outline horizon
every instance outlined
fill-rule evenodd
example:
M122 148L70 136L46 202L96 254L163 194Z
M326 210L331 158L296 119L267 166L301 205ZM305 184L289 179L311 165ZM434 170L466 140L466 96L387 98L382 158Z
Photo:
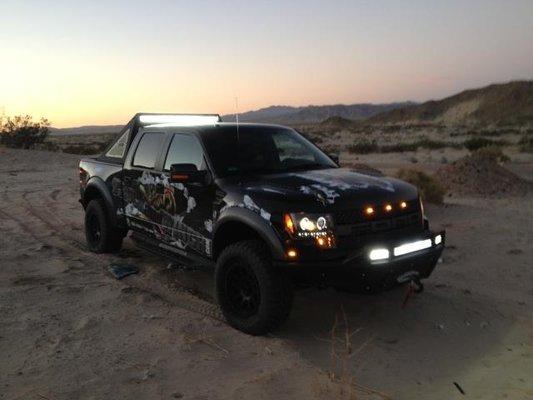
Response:
M364 105L376 105L399 104L406 104L411 103L411 105L419 105L431 101L438 101L444 98L431 98L425 100L416 102L411 100L397 101L393 101L386 103L372 103L368 102L350 103L313 104L305 104L300 106L296 106L284 104L274 104L259 108L247 110L240 110L239 115L277 107L297 108L318 107L343 106ZM52 124L50 128L59 130L64 129L73 129L89 127L123 126L137 113L158 113L158 111L152 111L136 111L123 122L107 124L85 124L74 126L57 127ZM450 97L466 91L486 88L493 85L503 85L515 82L533 82L533 80L513 80L506 82L494 82L480 87L472 88L465 88L446 97ZM217 114L223 117L234 115L234 113L229 113L225 114L213 112L213 114ZM179 109L176 113L180 113Z
M105 4L59 1L52 4L39 0L21 2L8 0L0 17L0 39L4 44L4 54L10 54L10 62L2 64L0 78L0 107L7 115L30 114L36 119L47 117L55 128L123 124L139 111L235 114L237 97L240 113L276 105L296 107L343 104L417 102L440 99L462 91L512 81L533 79L533 26L530 22L533 3L521 0L485 2L478 0L467 2L451 1L444 4L431 4L418 0L405 4L396 0L369 4L339 0L332 2L308 1L305 5L277 2L247 4L239 1L186 3L160 0L147 7L140 2L111 1Z

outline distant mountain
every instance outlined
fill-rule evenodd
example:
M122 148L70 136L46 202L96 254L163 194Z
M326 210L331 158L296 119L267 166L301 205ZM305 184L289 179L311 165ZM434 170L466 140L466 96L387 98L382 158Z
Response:
M64 135L74 135L91 134L114 133L118 133L125 125L97 125L93 126L86 126L67 128L50 128L50 134L59 136Z
M313 105L300 107L282 106L272 106L253 111L244 112L239 114L239 122L257 122L287 124L310 123L317 123L333 117L339 117L348 120L359 120L371 117L380 113L415 104L410 102L402 102L400 103L374 104L362 103L364 104L341 105L343 104L317 106ZM223 120L229 122L235 122L235 114L221 116Z
M367 122L380 124L415 123L432 123L448 125L460 124L505 125L511 125L529 123L533 123L533 81L513 81L505 84L494 84L478 89L466 90L455 95L436 101L430 101L420 104L399 108L371 117Z

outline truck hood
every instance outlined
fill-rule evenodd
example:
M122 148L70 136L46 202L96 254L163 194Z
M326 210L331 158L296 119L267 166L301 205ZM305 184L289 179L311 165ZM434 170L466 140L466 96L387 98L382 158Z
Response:
M415 200L418 196L418 192L415 187L403 181L393 178L367 175L350 169L340 168L331 169L303 171L272 175L251 179L241 183L245 193L257 203L261 203L261 207L273 211L279 208L286 210L287 206L304 211L315 209L350 209L356 207L389 201Z

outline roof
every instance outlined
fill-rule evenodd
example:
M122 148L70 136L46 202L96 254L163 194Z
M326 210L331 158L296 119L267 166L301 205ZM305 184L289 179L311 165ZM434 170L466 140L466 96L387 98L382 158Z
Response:
M215 122L217 123L205 124L197 124L197 125L174 123L164 123L154 124L143 126L146 128L200 128L233 127L254 127L277 128L288 128L285 126L275 124L261 123L254 123L246 122L248 123L225 122Z

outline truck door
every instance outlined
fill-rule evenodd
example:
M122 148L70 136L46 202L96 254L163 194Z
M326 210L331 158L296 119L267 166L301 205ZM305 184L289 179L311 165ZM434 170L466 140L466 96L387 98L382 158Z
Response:
M162 230L162 218L161 211L163 204L161 196L162 188L165 184L161 174L161 156L166 135L161 132L142 132L132 145L133 156L128 155L123 169L123 189L124 205L123 212L131 229L152 237L160 237Z
M164 205L161 216L164 233L164 239L168 244L185 251L208 257L211 253L213 206L215 189L213 184L201 183L170 183L170 168L172 164L194 164L199 171L208 171L203 149L198 139L194 134L178 133L172 135L171 141L165 159L163 170L164 178L167 183L162 189L162 199Z

